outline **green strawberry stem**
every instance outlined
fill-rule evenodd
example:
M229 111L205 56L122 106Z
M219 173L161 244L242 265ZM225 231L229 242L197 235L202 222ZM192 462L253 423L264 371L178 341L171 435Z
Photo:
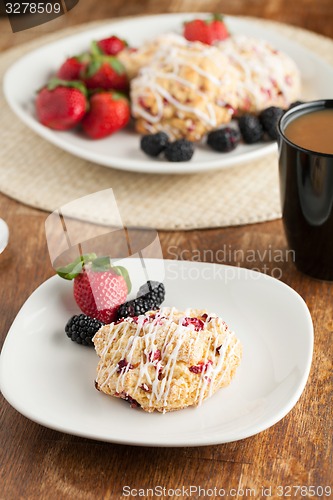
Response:
M213 16L213 20L216 21L224 22L224 15L220 13L214 13Z
M90 46L91 54L94 56L99 56L103 55L103 52L99 46L97 41L93 41Z
M213 13L211 17L205 19L204 21L206 24L210 24L214 21L217 21L224 22L224 15L220 13ZM183 24L184 26L188 24L190 24L195 21L202 20L199 18L197 18L192 20L183 22Z
M94 41L91 47L92 52L89 63L84 73L84 77L89 78L94 76L100 69L104 63L106 63L113 68L113 69L117 74L122 75L126 73L125 67L124 66L117 57L105 55L101 52L97 52L100 50L97 45L97 42L94 46Z
M71 280L75 279L78 275L82 273L86 265L91 263L91 271L96 272L102 272L111 271L118 275L123 277L126 283L128 291L128 295L131 292L132 286L130 278L127 269L122 266L114 266L112 265L110 257L107 256L99 257L94 253L85 254L78 257L71 263L66 266L57 268L56 272L60 277L64 279Z
M89 78L93 76L98 72L101 67L103 63L101 56L94 55L93 59L91 56L90 61L85 71L83 76L86 78Z
M122 75L125 73L126 73L124 65L121 62L117 57L113 56L104 56L105 60L110 64L117 74Z
M132 286L128 271L127 270L127 269L122 266L117 266L112 268L117 274L122 276L127 284L128 294L131 292Z
M112 90L111 92L113 100L116 101L126 99L128 102L128 97L125 93L118 91Z
M59 87L75 88L79 90L87 97L88 95L87 89L83 82L79 81L69 81L60 79L56 77L52 77L49 81L46 86L48 90L52 91Z
M56 273L61 277L68 280L71 280L78 276L83 270L85 264L92 261L97 258L95 252L90 254L85 254L78 257L71 263L66 266L57 268Z
M223 16L221 14L215 13L210 17L205 20L205 23L208 25L212 24L212 23L217 21L224 22L223 20Z
M84 52L79 55L74 57L80 62L83 63L88 63L90 59L90 55L89 52Z

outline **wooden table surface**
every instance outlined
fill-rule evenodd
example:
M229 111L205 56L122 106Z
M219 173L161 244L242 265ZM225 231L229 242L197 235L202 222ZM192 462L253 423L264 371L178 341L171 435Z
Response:
M160 237L165 257L170 259L176 245L179 257L189 257L194 249L216 251L227 244L231 250L256 251L257 259L255 263L239 260L240 252L226 262L281 275L281 280L295 289L305 300L311 312L315 329L315 343L313 363L307 386L298 403L284 419L271 428L253 437L234 443L199 448L159 449L115 445L92 441L50 430L34 423L19 414L2 398L1 405L1 474L0 499L77 499L122 498L122 487L128 484L132 488L152 488L159 485L169 489L195 485L204 488L224 488L229 498L264 498L261 487L272 488L271 495L266 489L266 498L280 498L278 486L333 486L332 449L333 424L332 420L333 284L318 282L298 273L291 262L270 263L267 255L262 262L259 254L269 247L285 251L287 247L281 221L212 230L184 232L161 232ZM46 25L13 35L6 19L0 19L0 49L4 49L54 30L78 23L118 16L162 12L216 10L232 14L252 15L288 22L333 37L332 0L290 2L286 0L248 1L141 0L111 1L82 0L72 12ZM0 215L7 220L11 231L9 247L0 258L0 335L3 342L10 326L21 306L36 287L53 274L47 252L44 230L45 213L25 206L0 193ZM282 497L302 498L301 494L285 491ZM303 489L303 498L311 498L311 491ZM176 498L170 491L166 498Z

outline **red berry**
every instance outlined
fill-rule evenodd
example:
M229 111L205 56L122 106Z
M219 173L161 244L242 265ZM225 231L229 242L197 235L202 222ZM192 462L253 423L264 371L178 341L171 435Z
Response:
M203 329L204 327L204 322L198 318L186 317L183 319L182 326L185 326L194 325L194 329L195 331L199 331Z
M205 363L202 361L197 364L199 365L194 365L189 367L189 370L193 373L198 374L203 372L204 373L207 371L209 366L213 364L212 360L208 359L206 363Z
M124 49L128 45L127 42L115 36L111 36L111 37L101 40L97 43L98 46L102 52L106 55L116 55Z
M157 350L153 351L151 351L148 355L148 360L153 363L157 362L155 361L160 361L162 357L161 352L158 348Z
M130 403L131 408L136 408L140 407L139 403L133 398L128 394L126 392L122 392L120 396L123 399L129 403Z
M122 320L127 319L136 324L138 324L139 322L139 317L137 316L133 316L135 317L122 318L124 319ZM143 325L147 323L149 321L147 317L146 317L142 319L140 317L140 322ZM119 312L118 310L118 314L119 316ZM122 321L121 319L120 321Z
M83 70L86 65L80 58L76 57L71 57L66 60L59 69L57 73L57 77L61 79L70 81L75 80L80 80L80 74Z
M68 280L74 280L74 297L78 305L83 313L104 323L110 323L116 319L118 307L124 302L128 294L131 290L131 282L127 270L122 266L112 266L109 256L99 257L94 253L80 255L72 262L65 266L59 267L55 270L59 276Z
M40 91L36 99L36 111L38 119L43 125L56 130L67 130L76 126L82 119L86 113L87 107L86 90L83 84L79 82L67 82L56 79L52 79L47 86Z
M128 100L121 95L113 92L102 92L93 95L90 100L90 109L82 122L83 128L87 135L94 139L98 139L103 138L121 129L126 126L130 119L130 108Z
M88 268L74 278L74 297L82 312L87 315L108 324L116 319L118 307L126 300L128 290L126 282L123 276L116 274L112 269L104 271L93 271Z
M206 44L211 45L216 41L222 40L226 39L229 35L228 31L221 15L215 15L210 19L205 20L197 19L187 23L185 23L184 30L184 36L187 40L192 41L199 41Z
M128 370L130 370L134 368L134 366L133 365L128 363L128 361L124 358L118 362L117 368L117 372L120 373L124 372L128 365Z
M219 19L217 18L212 21L211 25L211 29L213 33L213 41L219 41L224 40L229 37L229 33L225 24L222 19L223 18Z
M111 56L92 57L90 64L81 72L81 77L88 89L101 89L108 90L112 89L124 91L128 91L129 83L128 78L124 67L120 61L116 58Z

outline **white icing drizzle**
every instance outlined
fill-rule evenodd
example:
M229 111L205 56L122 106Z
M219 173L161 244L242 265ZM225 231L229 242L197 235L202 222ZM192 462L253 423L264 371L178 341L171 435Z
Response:
M163 99L172 104L177 110L192 114L212 127L217 127L217 120L213 104L209 100L206 92L202 90L194 83L179 75L180 70L187 67L213 84L216 88L216 93L220 93L219 102L227 102L229 89L234 79L235 72L233 68L228 69L227 60L217 47L206 46L198 42L188 42L182 37L174 34L170 34L157 38L156 43L157 49L150 63L141 69L138 76L131 83L131 89L132 111L134 116L143 118L151 124L157 124L162 119L164 107ZM160 80L169 80L177 82L184 88L191 89L200 100L202 105L201 109L197 106L182 103L159 83ZM220 78L211 72L206 71L196 63L191 62L193 56L201 60L208 59L213 63ZM148 95L153 97L158 109L157 113L153 114L141 104ZM225 68L221 72L221 66Z
M272 47L267 41L250 37L243 35L236 35L216 44L220 49L228 58L230 62L239 72L239 78L237 92L242 102L247 97L254 101L254 106L259 109L263 107L269 99L276 97L278 93L280 93L286 105L296 96L300 86L298 69L293 61L285 54ZM240 107L245 103L240 102ZM290 77L293 81L288 81Z
M128 318L121 323L109 325L107 340L101 354L101 358L108 356L112 343L118 340L118 347L106 361L108 375L100 385L101 390L109 382L111 377L117 372L116 392L120 394L125 388L125 376L132 368L137 368L139 373L133 394L135 398L136 391L140 388L149 394L149 406L153 406L155 401L162 402L163 407L167 407L174 374L180 351L187 337L188 329L195 330L196 334L194 338L187 340L190 353L195 351L201 340L201 330L196 332L194 324L183 325L185 318L196 318L197 311L188 308L181 317L175 308L163 308L153 314L149 313L140 316L136 319ZM215 379L219 376L219 384L228 371L227 357L233 356L239 342L234 340L235 336L221 319L212 313L206 317L199 316L199 320L203 321L205 334L209 331L209 335L202 358L198 365L188 366L198 378L196 398L199 406L208 391L208 397L212 394ZM156 327L162 323L165 336L163 345L158 353L159 328ZM133 356L137 347L142 353L139 364L133 364ZM105 370L105 362L99 366L98 380ZM132 329L136 321L136 326L135 330L126 341L128 329ZM223 345L219 345L222 333L224 338ZM151 373L151 366L155 367L153 377ZM230 348L232 341L234 345Z
M300 78L298 69L290 57L272 47L268 42L243 35L235 35L213 46L207 46L198 42L189 42L181 36L171 33L159 37L148 45L150 56L146 66L142 67L138 75L131 83L132 112L136 118L141 117L146 121L146 129L152 133L157 129L166 130L165 124L162 128L158 126L162 119L166 100L178 110L177 114L181 120L182 113L193 115L211 128L218 126L214 105L208 94L194 83L179 75L181 68L189 68L220 89L214 103L222 107L229 104L234 108L245 110L249 108L260 110L272 103L276 105L288 106L297 97L300 89ZM201 106L196 106L181 102L160 84L161 80L177 81L182 87L195 92L195 96L200 98ZM208 72L192 61L199 57L208 59L216 66L216 71ZM152 99L157 107L157 113L150 112L150 105L145 107L144 100L146 96ZM152 48L155 44L155 53Z

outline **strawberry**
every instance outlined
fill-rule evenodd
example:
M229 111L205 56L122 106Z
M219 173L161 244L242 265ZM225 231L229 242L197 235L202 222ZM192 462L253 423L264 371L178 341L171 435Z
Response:
M229 35L228 31L221 15L219 14L215 14L209 19L204 20L200 19L196 19L192 21L185 23L184 27L184 31L183 36L189 41L199 41L206 44L211 45L216 41L225 40Z
M39 91L36 100L36 111L38 119L43 125L56 130L67 130L76 126L82 119L86 113L88 105L87 96L87 91L84 85L80 82L75 81L71 82L66 81L56 78L52 78L46 86Z
M86 85L88 89L102 89L106 90L113 89L125 91L128 90L129 84L127 75L124 67L120 61L116 57L110 56L104 56L92 55L89 64L81 71L80 76Z
M117 315L117 311L120 305L125 302L127 295L131 289L131 284L129 276L126 269L121 266L112 266L109 257L97 257L96 254L87 254L79 257L72 263L65 267L59 268L56 271L60 277L70 280L74 279L73 291L75 300L81 311L89 317L94 318L107 324L116 320Z
M74 56L66 59L59 69L57 73L57 77L61 79L70 81L75 80L80 80L80 74L84 69L88 61L89 54L83 54L80 56Z
M90 109L82 121L83 128L87 135L94 139L99 139L108 136L126 126L130 119L130 107L127 98L121 94L111 91L107 92L103 91L92 95L90 102Z
M111 37L92 43L92 47L91 49L93 53L105 54L106 55L115 56L125 48L128 46L127 42L121 39L116 36L111 36Z

